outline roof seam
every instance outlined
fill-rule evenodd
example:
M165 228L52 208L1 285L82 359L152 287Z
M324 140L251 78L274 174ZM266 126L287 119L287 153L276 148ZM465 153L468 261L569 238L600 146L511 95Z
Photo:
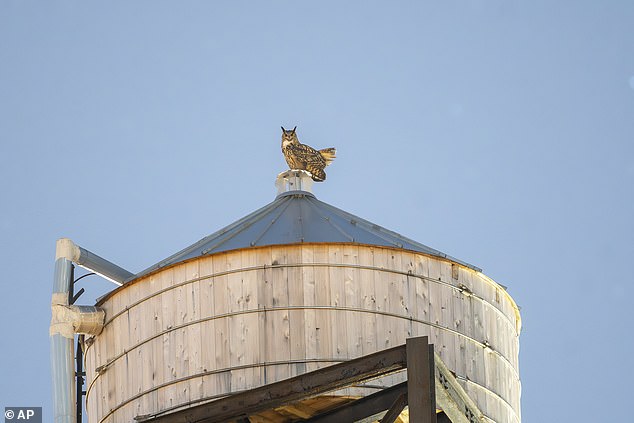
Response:
M281 210L271 221L264 229L254 240L250 242L250 246L255 246L260 239L262 238L285 211L291 203L293 197L282 197L280 201L286 203Z
M355 240L354 237L346 232L336 224L328 217L321 213L319 209L319 203L323 203L318 200L314 199L314 202L317 207L316 208L317 213L330 225L338 231L352 242L356 241ZM307 200L312 203L313 203L313 200Z

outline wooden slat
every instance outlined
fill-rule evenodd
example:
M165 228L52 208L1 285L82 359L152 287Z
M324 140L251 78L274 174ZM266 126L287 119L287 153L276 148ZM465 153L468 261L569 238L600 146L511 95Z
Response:
M441 324L442 318L442 307L441 303L442 299L441 288L439 284L434 281L440 280L440 263L436 260L430 259L428 262L429 277L432 281L429 282L429 314L430 322L437 325ZM430 341L435 344L441 345L440 338L441 336L440 329L436 327L431 327L430 330L431 334ZM439 352L442 358L442 351Z
M135 365L135 368L128 372L128 381L127 385L128 391L125 395L135 395L143 392L143 386L144 365L136 366L135 363L143 363L142 350L140 347L139 349L128 353L128 361L130 365ZM145 318L141 314L139 307L132 307L128 312L129 325L128 326L128 344L135 345L139 343L143 337L140 326L141 322ZM134 303L140 299L141 292L140 285L132 285L128 291L128 298L129 304ZM130 406L132 416L140 414L145 412L143 399L136 401Z
M246 363L245 358L246 350L248 349L244 314L238 313L225 319L228 323L228 331L227 335L228 343L228 349L224 351L229 360L229 366L232 368L244 366ZM243 292L243 275L239 272L231 272L226 277L227 282L226 289L226 312L240 312L245 310L245 300ZM246 382L243 369L231 370L231 391L236 391L246 389ZM242 255L239 252L226 254L226 270L229 271L237 270L242 268Z
M269 335L271 342L268 346L267 356L269 361L277 361L288 362L291 357L290 330L289 311L283 308L289 306L288 267L277 268L273 267L271 274L272 292L272 298L269 306L282 308L281 310L266 313L268 322L265 333ZM288 378L291 374L290 365L278 365L266 370L271 373L272 381L276 381ZM271 248L271 257L274 264L287 264L288 260L288 253L287 249L276 247Z
M415 300L418 318L421 321L430 322L429 281L424 278L428 276L428 258L420 255L417 255L413 264L413 271L416 276L414 278L416 298ZM419 324L414 328L413 336L428 336L432 334L429 326L424 326Z
M375 272L368 270L360 270L358 274L358 286L360 301L359 305L362 309L373 311L377 309L375 290ZM377 351L377 317L376 313L363 313L359 315L361 320L362 354L365 355ZM359 264L365 266L372 266L374 262L374 250L371 248L359 248Z
M317 334L318 330L316 313L314 309L309 308L304 311L305 333L305 343L306 359L318 359L319 355L317 348ZM309 265L301 267L301 277L303 284L303 304L310 307L316 305L316 294L317 284L315 276L315 268ZM309 264L314 262L314 246L301 246L301 262ZM313 371L318 368L318 364L309 362L306 365L306 371Z
M192 328L186 327L172 332L170 336L170 342L174 343L173 348L176 353L172 356L173 363L170 365L173 370L172 377L177 380L190 374L190 358L193 348L188 345L188 339L187 332ZM189 317L187 313L187 299L192 287L188 285L173 288L172 293L172 297L175 301L172 305L173 311L173 326L180 326L189 321ZM169 388L173 393L174 400L172 406L190 402L189 382L185 383L180 383ZM186 264L182 264L175 267L173 271L173 277L174 283L188 280L187 269Z
M202 357L202 325L195 324L188 327L185 331L187 345L190 347L187 353L189 364L188 362L189 374L199 374L203 372ZM186 319L189 323L201 319L200 289L201 281L192 282L185 291L186 303ZM190 400L194 401L203 397L203 381L202 376L188 381ZM195 260L185 264L186 272L186 277L190 280L194 280L198 279L200 275L199 260Z
M456 291L446 284L450 284L456 286L455 280L453 278L453 267L451 263L445 262L440 263L440 276L441 280L444 284L439 285L441 297L440 299L441 309L441 319L440 323L444 328L455 329L455 324L453 308L453 296ZM436 350L447 365L451 368L455 368L456 364L456 360L455 349L457 340L455 334L447 331L442 331L440 342L435 343Z
M271 267L272 263L271 248L263 248L255 251L257 263L262 266L262 271L258 271L257 298L258 310L265 310L269 308L273 298L272 279L273 269ZM271 355L274 340L268 335L269 325L268 313L263 311L258 314L258 323L257 330L261 335L259 339L259 352L260 362L272 361ZM272 376L266 366L260 367L260 374L259 383L263 384L272 382Z
M376 306L377 311L386 312L390 312L389 293L389 280L388 275L385 271L377 270L374 275ZM377 336L377 349L380 350L393 346L393 339L391 335L389 326L386 317L379 315L376 320ZM379 269L387 269L387 258L384 254L374 253L374 266Z
M316 332L315 330L317 357L333 357L333 333L331 320L328 312L319 309L315 311ZM319 266L314 268L315 282L315 305L320 306L327 306L332 304L330 281L330 275L327 267ZM320 264L327 263L328 259L328 246L314 245L313 251L314 262Z
M229 312L228 279L227 275L222 273L226 271L228 266L227 261L227 254L214 255L214 274L220 274L213 278L213 306L215 315L223 315ZM227 369L231 364L231 358L229 352L230 344L229 321L228 317L224 317L214 320L215 331L214 335L215 343L215 362L212 369ZM231 376L230 372L227 372L215 375L212 379L215 383L215 393L230 392L231 388Z
M213 257L200 258L199 265L199 272L201 277L209 277L200 280L200 315L202 319L216 314L214 303L214 279L208 276L214 274ZM216 353L215 332L215 320L208 320L200 324L201 348L200 352L202 371L205 372L215 368ZM215 376L202 376L202 398L213 396L217 393L216 387Z
M245 346L243 362L246 364L261 363L259 345L264 334L259 332L259 317L257 313L248 313L243 315ZM242 280L243 310L250 310L257 309L259 304L258 293L258 275L262 275L262 271L258 272L250 271ZM260 385L260 370L257 366L244 370L245 385L245 389L249 389ZM258 264L256 255L248 251L241 252L242 266L248 268L257 267Z
M349 358L348 350L347 313L333 313L329 313L332 342L332 350L330 353L330 357L344 360ZM330 305L337 307L345 307L345 285L342 267L334 266L328 268L330 288ZM338 245L332 245L328 247L328 263L339 264L343 263L343 254L342 247Z
M128 384L127 377L127 360L118 360L107 370L109 378L113 391L108 403L109 407L116 407L124 400L128 390L127 385ZM112 332L116 334L113 338L111 359L122 353L125 347L128 343L128 329L129 317L127 312L119 318L114 320L112 326ZM128 291L126 290L113 298L114 308L121 311L124 308L128 298Z
M409 316L408 306L409 302L405 295L407 291L406 287L407 277L402 273L403 269L401 254L396 253L392 253L387 256L389 269L397 270L395 272L385 273L388 279L389 293L389 309L391 313L405 317ZM391 333L392 341L392 345L403 345L408 335L408 327L409 323L406 319L392 317L388 319L388 326Z
M177 342L175 338L175 332L170 332L163 335L163 353L162 357L163 367L163 375L162 382L176 379L176 364ZM178 320L176 302L177 304L176 292L172 289L161 294L162 300L162 312L164 320L164 325L163 329L167 329L176 325ZM158 391L159 399L159 405L161 409L172 407L177 403L177 393L174 386L172 385ZM174 267L161 272L162 285L163 289L171 288L174 284Z
M306 323L303 309L291 309L288 313L289 337L289 349L290 359L299 363L291 365L291 372L289 376L293 376L306 372L306 364L302 362L306 357ZM296 266L288 267L286 284L288 295L288 302L290 307L300 307L304 305L304 282L302 278L302 269ZM286 258L287 264L296 265L302 262L301 248L294 248L287 251Z
M104 372L100 374L97 371L101 366L105 365L108 360L108 350L113 348L112 337L113 326L109 324L98 337L99 342L96 342L97 352L100 359L98 360L94 369L99 375L99 378L93 388L94 393L96 397L97 405L96 410L99 416L102 416L110 410L110 406L108 403L108 393L110 388L109 385L108 374Z
M407 315L415 319L419 319L419 313L416 292L418 278L409 275L414 274L415 264L415 255L410 253L403 255L402 264L402 271L408 273L405 280L406 286L404 295L406 299ZM414 323L410 322L408 326L408 337L416 336L414 333Z
M143 385L145 390L149 389L148 387L154 386L163 382L163 341L162 337L158 337L146 347L151 349L147 353L149 367L144 374L144 381ZM163 297L159 295L148 300L147 308L150 319L143 321L144 332L153 333L158 333L163 330L164 317L162 311L163 307L162 305ZM162 279L158 274L150 277L146 283L143 298L152 293L162 289ZM160 407L158 391L154 391L144 396L144 402L149 409L156 410ZM146 346L143 346L145 352Z
M360 289L360 272L358 268L359 260L359 250L358 246L351 246L347 245L342 248L343 257L342 258L343 263L351 265L350 267L344 267L342 273L344 288L344 301L345 307L350 308L357 309L361 307ZM360 313L356 312L347 312L345 315L348 357L353 358L363 355L363 333Z

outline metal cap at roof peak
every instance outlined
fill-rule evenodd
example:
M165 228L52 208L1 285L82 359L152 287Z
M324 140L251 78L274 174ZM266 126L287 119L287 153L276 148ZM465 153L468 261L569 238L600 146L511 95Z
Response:
M214 233L134 276L131 280L153 272L161 268L194 258L226 251L271 245L279 245L309 243L348 243L381 246L409 250L447 259L478 271L482 270L436 250L318 200L312 192L312 180L308 172L299 170L291 170L279 174L276 181L278 194L274 201L224 228Z
M313 181L310 173L304 170L290 170L280 173L277 177L275 183L278 191L276 199L281 196L296 195L307 195L315 197L312 192Z

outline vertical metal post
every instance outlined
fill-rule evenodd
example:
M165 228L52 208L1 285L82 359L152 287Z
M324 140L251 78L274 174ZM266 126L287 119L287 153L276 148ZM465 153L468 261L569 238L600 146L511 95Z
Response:
M70 278L70 282L68 292L68 305L73 304L74 290L75 267L71 261L71 263Z
M424 423L437 423L436 416L435 385L434 360L433 345L428 343L428 337L407 338L406 343L408 395L408 402L410 421Z
M83 394L84 396L83 387L84 382L83 359L83 351L82 347L84 339L84 335L79 335L77 342L76 367L76 419L77 423L82 423L83 406Z
M75 402L75 388L74 379L75 375L74 350L74 337L69 338L51 328L51 364L54 423L76 423ZM72 281L72 261L60 256L56 261L53 288L53 295L52 304L68 304L68 295Z

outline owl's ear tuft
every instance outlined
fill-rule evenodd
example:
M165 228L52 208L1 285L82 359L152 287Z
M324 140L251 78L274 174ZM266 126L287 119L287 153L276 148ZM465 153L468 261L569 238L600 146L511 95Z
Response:
M297 126L295 126L292 131L294 133L295 133Z
M285 132L287 131L285 129L282 125L281 127L282 131Z

